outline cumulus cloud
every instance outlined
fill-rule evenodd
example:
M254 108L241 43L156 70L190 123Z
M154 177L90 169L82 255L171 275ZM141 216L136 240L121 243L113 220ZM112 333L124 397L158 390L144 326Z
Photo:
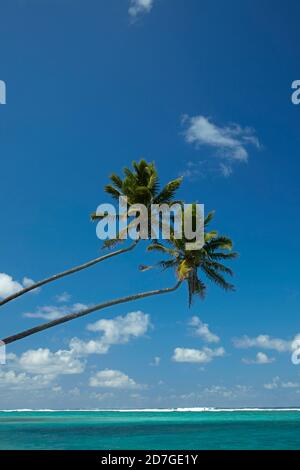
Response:
M46 348L41 348L34 350L29 350L23 353L19 356L12 354L7 354L7 364L4 369L0 369L0 387L6 387L10 390L36 390L42 388L46 388L50 385L56 387L54 382L59 376L66 375L81 374L85 369L86 364L75 356L73 350L60 350L53 352Z
M102 319L86 327L89 331L102 334L99 338L87 341L84 341L74 337L70 343L70 347L79 354L103 354L107 353L112 345L125 344L135 338L143 336L148 330L151 324L149 315L145 314L140 311L132 312L124 316L119 316L113 319Z
M25 352L20 356L13 354L7 354L7 364L4 369L0 369L0 387L12 390L20 390L33 391L51 386L55 388L58 386L53 383L60 375L76 374L84 371L85 364L72 357L71 351L58 351L54 353L49 350L41 348L37 350L29 350Z
M153 6L153 0L130 0L130 4L128 12L130 16L134 19L143 14L149 13L151 10Z
M234 391L231 389L224 386L213 385L213 386L205 388L203 391L203 394L206 395L219 395L225 398L231 398L235 396Z
M242 359L242 363L243 362L246 364L257 364L262 365L269 364L275 361L275 359L270 357L266 354L262 352L258 352L255 358L256 359L250 359L246 358Z
M295 382L290 381L286 382L281 382L281 387L284 388L300 388L300 384L299 382Z
M48 320L54 320L66 315L72 313L86 309L88 306L84 304L80 303L76 303L69 306L48 306L38 307L35 312L28 312L24 313L24 317L31 318L40 318Z
M252 392L252 388L251 386L241 385L239 384L232 387L229 387L217 385L213 385L209 387L204 388L202 395L217 395L221 396L225 398L236 398L245 395L249 396L250 395L248 394Z
M26 277L24 277L22 281L23 287L26 288L26 287L30 287L35 284L35 281L30 278ZM36 290L38 290L37 288Z
M276 389L281 385L279 384L280 378L278 376L273 378L272 382L264 384L264 388L268 390L271 390Z
M17 281L13 279L13 277L5 273L0 273L0 298L5 298L18 292L24 288L28 287L34 284L33 280L27 277L23 278L22 282Z
M55 352L51 352L48 348L40 348L36 350L29 350L23 353L18 360L18 365L25 371L34 374L44 374L53 377L60 375L81 374L84 370L85 364L75 357L72 350L59 350Z
M95 399L99 401L106 401L106 400L114 397L114 393L110 392L105 392L103 393L93 393L91 394L91 398Z
M110 320L99 320L98 322L88 325L87 329L93 332L102 334L98 339L87 341L83 341L77 338L72 338L69 344L69 349L61 350L53 352L47 348L41 348L34 350L28 350L19 356L12 354L7 356L14 368L32 376L44 376L49 382L62 375L81 374L85 369L85 363L82 358L90 354L103 354L107 353L112 345L121 344L125 344L133 339L144 335L150 326L150 316L140 312L132 312L124 316L120 316ZM57 312L43 311L42 315L53 315L49 318L56 318ZM0 383L4 381L5 376L0 377ZM24 379L23 374L18 378ZM62 314L61 309L57 313ZM8 378L13 377L9 374Z
M270 383L268 383L264 384L264 388L268 390L272 390L281 388L284 389L299 389L300 387L300 383L296 382L288 381L287 382L281 381L279 376L275 376Z
M109 369L105 369L96 373L96 374L90 377L89 384L92 387L104 388L123 389L134 389L141 388L141 386L135 382L132 378L120 371L116 370Z
M16 390L31 390L44 388L48 387L53 378L48 376L39 375L33 376L28 374L24 372L19 372L12 370L4 371L0 369L0 388L6 387L13 391Z
M192 116L185 115L183 118L183 124L185 128L184 135L186 142L197 147L204 146L211 148L215 151L215 156L220 158L218 167L222 175L228 177L232 172L232 166L234 162L247 162L249 156L248 151L248 146L251 145L259 149L260 145L253 129L249 127L244 128L237 124L221 127L215 124L208 118L202 115ZM189 168L189 172L199 172L197 165Z
M174 349L173 359L175 362L188 363L197 363L202 364L211 362L215 357L221 357L225 355L225 351L223 347L221 347L214 349L208 348L206 347L200 350L199 349L179 348L180 347Z
M71 296L68 292L64 292L60 294L55 297L56 301L60 303L65 303L70 301L71 297Z
M256 337L250 337L245 335L240 338L234 338L233 343L236 348L243 348L245 349L254 347L254 348L274 350L280 353L283 352L288 352L292 351L297 348L297 345L300 345L300 335L295 336L295 338L291 341L286 340L278 338L273 338L268 335L263 334Z
M0 297L3 298L8 297L6 296L12 295L16 293L22 289L24 287L18 282L13 280L13 278L7 274L4 273L0 273Z
M7 385L17 385L24 384L28 378L25 373L15 373L17 372L11 370L7 371L0 370L0 386Z
M55 382L60 376L84 373L86 366L85 356L92 354L106 354L112 345L127 343L133 339L144 335L150 326L150 316L141 312L132 312L124 316L120 316L110 320L101 320L87 326L88 330L102 335L97 340L83 341L75 337L70 341L68 349L61 349L54 352L47 348L31 349L19 355L13 354L7 354L7 364L5 372L0 369L0 387L5 387L9 390L36 390L49 387L55 388L60 387ZM140 386L127 376L118 371L104 370L92 377L90 381L91 386L100 386L101 380L104 386L115 388L139 388ZM41 313L48 315L49 311Z
M193 333L197 336L198 336L204 341L210 343L218 343L220 340L220 338L209 330L209 328L208 324L202 322L200 318L197 316L193 316L190 321L189 324L193 329Z

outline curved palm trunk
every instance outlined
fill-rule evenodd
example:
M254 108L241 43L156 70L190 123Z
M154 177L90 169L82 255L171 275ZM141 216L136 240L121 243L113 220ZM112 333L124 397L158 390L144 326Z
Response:
M137 240L129 246L129 247L112 252L100 257L94 259L90 261L74 267L35 283L19 291L14 294L7 297L0 301L0 307L9 302L31 291L44 285L57 280L85 269L105 260L126 252L131 251L135 247L139 240Z
M5 345L9 344L39 332L53 327L66 322L82 317L99 310L119 304L141 299L152 296L157 295L168 293L174 291L181 285L182 281L179 281L175 286L158 290L155 290L137 294L109 301L99 304L93 306L89 308L83 310L76 313L69 314L58 319L45 323L33 328L24 331L12 336L6 338L2 340Z

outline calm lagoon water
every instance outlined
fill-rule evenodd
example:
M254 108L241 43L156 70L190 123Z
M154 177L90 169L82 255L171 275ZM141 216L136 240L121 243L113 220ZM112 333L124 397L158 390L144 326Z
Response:
M262 411L200 411L162 412L158 411L128 412L94 411L42 412L0 412L0 450L23 449L84 449L109 450L128 449L132 450L143 449L148 450L171 449L175 450L194 449L300 449L300 411L293 410L283 411L274 410Z

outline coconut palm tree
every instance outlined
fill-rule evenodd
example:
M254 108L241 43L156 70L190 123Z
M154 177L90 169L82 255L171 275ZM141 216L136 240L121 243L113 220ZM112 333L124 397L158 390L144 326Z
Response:
M205 298L206 288L206 284L200 275L203 274L206 278L225 290L234 290L234 286L225 279L225 275L233 276L233 271L219 261L223 260L227 261L236 258L238 254L231 251L233 247L232 240L225 236L219 236L216 231L204 231L204 247L194 250L187 250L186 245L192 241L186 239L183 234L182 239L176 239L172 233L167 247L160 243L154 243L147 248L148 251L157 251L169 255L171 259L161 261L157 264L164 269L175 268L179 282L186 281L188 288L188 302L190 307L195 295L199 295L201 298ZM214 212L210 212L206 217L204 221L204 229L205 229L214 217ZM144 266L140 266L140 270L146 270L152 267ZM195 205L193 205L193 219L195 216Z
M1 343L7 345L22 339L26 337L45 330L53 327L87 315L96 311L116 305L128 302L145 298L152 296L164 294L172 292L178 289L181 284L179 279L174 286L166 288L144 292L133 295L120 298L98 304L82 310L78 312L66 315L58 319L48 322L42 324L32 328L3 339Z
M232 270L220 263L219 260L228 260L236 258L237 253L232 252L232 241L227 237L218 235L216 231L212 231L204 233L205 244L201 249L192 251L186 249L186 242L191 242L191 240L181 239L175 239L173 234L169 243L170 247L166 247L160 243L149 244L148 251L158 251L170 255L171 259L162 261L158 264L164 269L171 268L175 268L177 276L177 283L172 287L146 292L120 298L99 304L93 306L78 312L66 315L60 318L40 325L3 339L4 344L9 344L36 333L87 315L96 311L101 310L116 305L157 295L173 292L178 289L183 282L187 282L189 295L189 306L194 296L198 294L201 298L204 298L206 286L203 280L199 278L199 271L203 273L212 281L226 290L233 290L233 285L226 281L223 274L233 275ZM205 228L213 218L214 213L212 212L205 218L204 224ZM145 266L142 266L142 271L149 268Z
M138 203L143 204L150 210L151 203L171 203L182 181L181 177L170 182L160 190L157 171L154 162L148 164L144 159L139 162L132 162L133 170L124 167L124 179L115 174L110 175L111 184L105 186L105 192L117 199L121 196L126 196L128 199L128 206ZM72 274L76 273L108 259L130 251L134 249L138 241L138 239L127 247L106 254L56 274L34 283L5 298L0 301L1 306L33 290ZM109 247L116 243L120 238L104 243L104 247ZM101 215L92 214L92 220L101 219Z

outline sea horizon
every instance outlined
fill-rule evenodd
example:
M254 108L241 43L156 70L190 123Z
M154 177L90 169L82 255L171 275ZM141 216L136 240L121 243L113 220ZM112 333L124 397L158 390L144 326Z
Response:
M300 407L239 407L235 408L217 407L175 407L173 408L85 408L79 408L70 409L72 408L60 409L43 408L33 409L29 408L5 409L0 409L0 413L3 412L7 413L12 412L56 412L127 412L136 412L134 413L143 412L232 412L271 411L300 411Z

